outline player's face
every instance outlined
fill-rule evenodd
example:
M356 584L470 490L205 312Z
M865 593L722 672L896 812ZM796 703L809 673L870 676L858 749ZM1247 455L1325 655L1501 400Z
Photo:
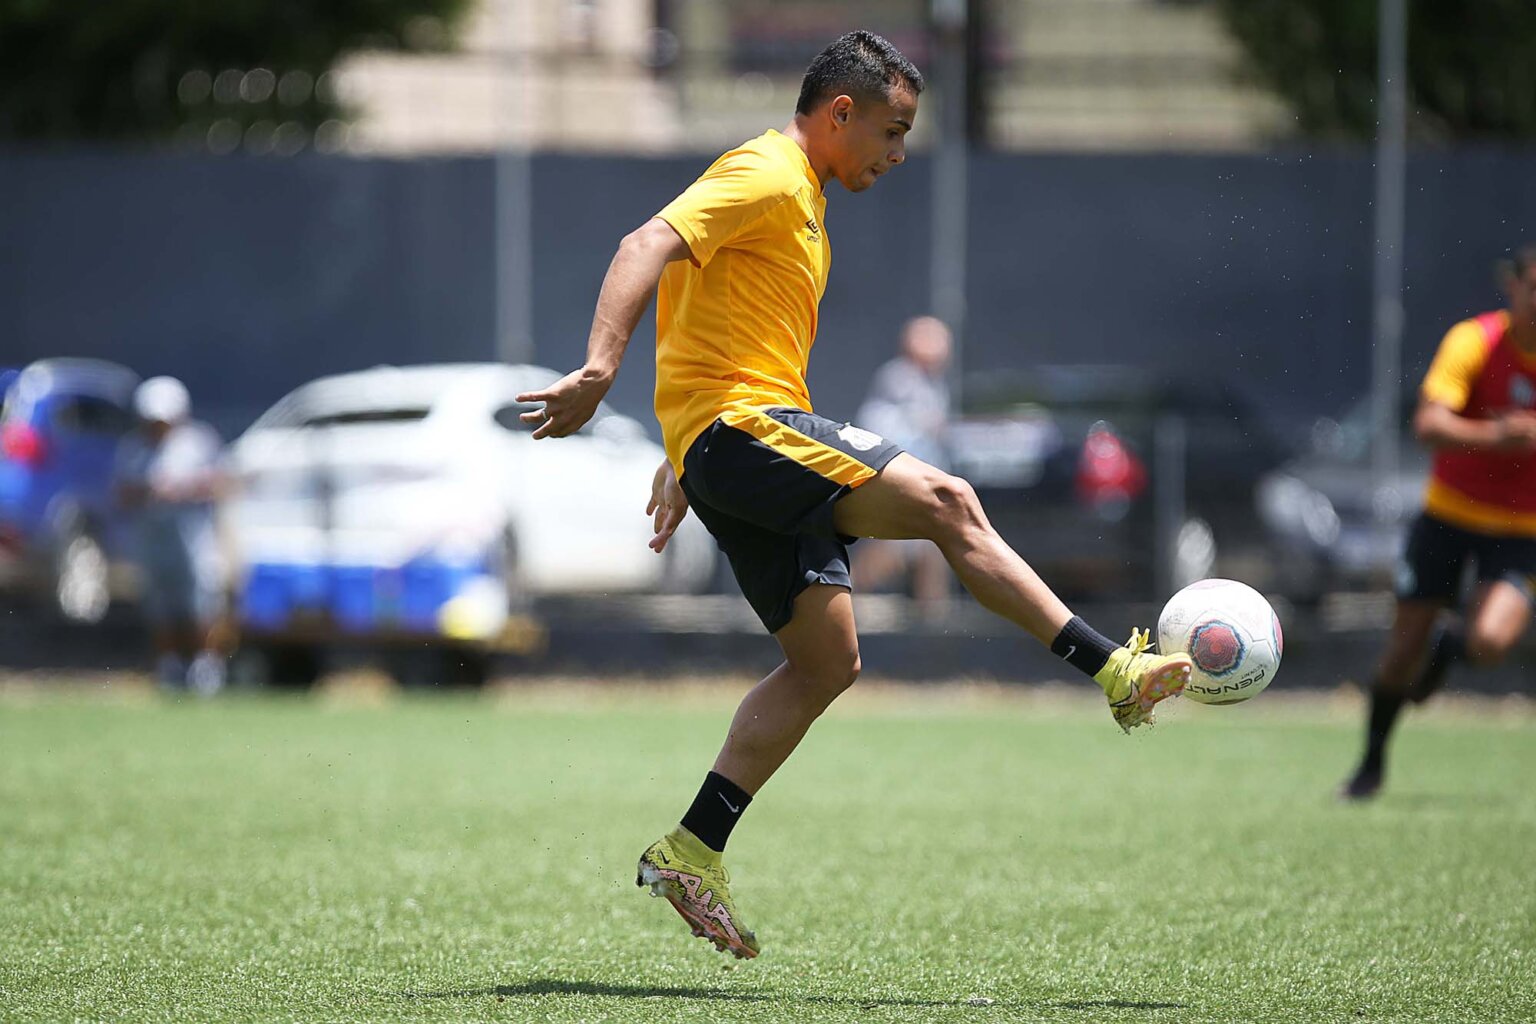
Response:
M833 102L833 115L837 128L837 158L834 168L835 176L848 191L859 192L869 188L877 178L905 160L905 136L911 130L917 112L917 97L905 86L893 87L885 98L855 102L851 97L841 96Z
M1510 310L1514 320L1524 320L1528 325L1536 326L1536 264L1526 268L1525 272L1517 276L1512 274L1505 279L1510 298Z

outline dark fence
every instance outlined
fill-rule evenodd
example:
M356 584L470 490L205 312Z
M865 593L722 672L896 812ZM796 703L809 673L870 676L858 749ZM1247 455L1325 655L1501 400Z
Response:
M496 346L495 171L493 159L217 158L103 153L11 154L0 156L0 365L60 354L100 356L186 378L202 408L226 432L236 431L285 390L317 375L382 363L493 358ZM1113 362L1230 379L1278 419L1334 411L1369 385L1372 166L1367 152L1332 152L1237 156L985 155L972 162L966 367L984 373L1047 363ZM1500 303L1490 270L1497 254L1536 234L1536 151L1488 151L1422 154L1410 161L1405 364L1416 373L1450 321ZM920 155L869 193L852 197L833 186L828 219L835 260L812 367L813 392L822 411L852 413L873 367L890 355L901 320L927 308L930 167ZM559 368L579 362L601 276L619 238L663 205L708 163L708 155L659 159L543 155L533 159L532 312L537 360ZM613 397L621 409L649 420L652 330L647 318Z

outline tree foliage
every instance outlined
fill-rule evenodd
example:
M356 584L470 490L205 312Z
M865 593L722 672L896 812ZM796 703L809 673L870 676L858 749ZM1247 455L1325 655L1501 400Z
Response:
M1536 5L1527 0L1406 0L1409 15L1408 60L1410 128L1416 137L1427 139L1536 138ZM1370 138L1376 125L1377 26L1378 0L1216 0L1226 23L1245 49L1253 76L1290 102L1303 132L1318 136Z
M418 49L438 47L471 0L33 0L0 0L0 139L149 139L166 137L187 126L221 121L243 126L265 119L311 127L336 114L338 99L313 85L346 53L361 49Z

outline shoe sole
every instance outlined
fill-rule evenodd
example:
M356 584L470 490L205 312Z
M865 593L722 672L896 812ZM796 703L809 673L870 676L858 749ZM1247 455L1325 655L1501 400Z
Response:
M1193 666L1192 660L1185 658L1162 666L1150 679L1143 682L1137 702L1141 715L1133 721L1120 721L1121 729L1128 734L1131 729L1152 722L1152 714L1156 704L1181 693L1188 683Z
M1190 678L1193 666L1192 661L1186 658L1172 662L1159 669L1150 682L1145 683L1141 691L1142 699L1138 701L1146 711L1150 712L1157 703L1182 693Z
M677 883L662 876L659 869L642 861L638 867L636 881L637 887L649 887L652 896L664 898L689 926L694 937L703 938L711 942L718 952L730 952L738 959L752 959L758 955L758 951L731 937L720 929L712 922L695 913L686 899L681 893Z

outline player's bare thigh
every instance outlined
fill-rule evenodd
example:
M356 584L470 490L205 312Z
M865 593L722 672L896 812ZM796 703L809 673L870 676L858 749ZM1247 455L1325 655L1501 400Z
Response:
M825 584L811 584L795 598L791 621L774 634L784 653L786 661L801 676L823 689L839 692L853 681L860 669L858 641L850 591L843 587Z
M942 529L962 524L987 525L973 490L964 480L944 472L906 453L901 453L885 466L875 478L854 489L834 505L834 525L839 532L848 536L887 539L935 538Z

